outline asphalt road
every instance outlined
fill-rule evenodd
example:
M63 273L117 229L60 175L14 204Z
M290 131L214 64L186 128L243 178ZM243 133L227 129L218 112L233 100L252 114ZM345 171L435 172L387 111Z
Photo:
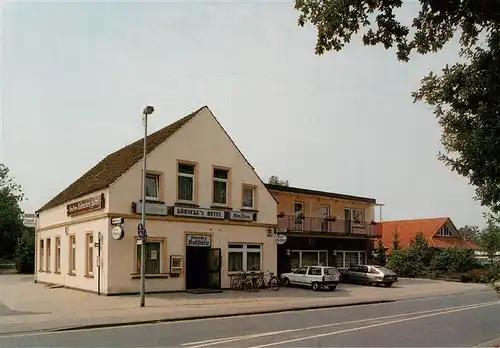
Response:
M384 304L302 311L284 313L156 324L51 333L30 334L11 336L0 336L0 347L181 347L185 348L220 347L250 347L254 348L275 347L329 347L333 346L354 347L469 347L500 337L500 298L491 291L435 298L418 299Z

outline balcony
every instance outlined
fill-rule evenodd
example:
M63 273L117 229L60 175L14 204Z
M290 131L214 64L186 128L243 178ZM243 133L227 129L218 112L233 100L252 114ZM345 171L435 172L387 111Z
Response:
M357 235L375 238L380 238L381 236L380 230L374 222L366 222L348 221L337 219L332 219L328 220L321 218L306 217L297 219L296 217L287 215L283 216L278 215L278 229L285 229L289 232L309 232L356 236Z

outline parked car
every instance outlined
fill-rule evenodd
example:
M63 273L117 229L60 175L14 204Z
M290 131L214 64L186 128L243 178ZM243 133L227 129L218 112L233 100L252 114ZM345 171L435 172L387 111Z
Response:
M335 267L321 266L307 266L299 268L293 272L280 274L284 286L289 286L291 285L311 287L315 291L319 291L322 287L326 287L331 291L335 290L336 286L340 281L340 274Z
M377 286L382 284L386 287L392 286L398 279L397 274L391 270L385 267L376 265L358 265L354 266L350 266L349 268L344 268L338 269L342 275L342 281L350 283L365 284Z

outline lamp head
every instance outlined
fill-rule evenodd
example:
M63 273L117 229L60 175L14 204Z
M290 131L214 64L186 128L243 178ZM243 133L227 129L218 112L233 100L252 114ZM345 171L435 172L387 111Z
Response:
M154 107L149 105L144 108L143 113L145 115L151 115L154 111Z

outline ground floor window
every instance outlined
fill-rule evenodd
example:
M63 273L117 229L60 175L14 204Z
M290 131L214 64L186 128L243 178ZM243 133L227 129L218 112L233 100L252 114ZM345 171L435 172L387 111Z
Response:
M261 271L261 250L262 248L260 244L228 244L228 268L229 272L246 271Z
M162 241L146 241L145 244L145 274L158 274L162 273L161 264L162 266L162 255L161 251ZM137 252L136 263L136 273L141 273L141 246L139 243L136 247Z
M316 251L292 250L290 255L291 257L291 269L294 270L304 266L328 266L328 251L324 250Z
M337 251L336 254L336 267L349 267L353 265L365 265L366 263L366 252L364 251Z

